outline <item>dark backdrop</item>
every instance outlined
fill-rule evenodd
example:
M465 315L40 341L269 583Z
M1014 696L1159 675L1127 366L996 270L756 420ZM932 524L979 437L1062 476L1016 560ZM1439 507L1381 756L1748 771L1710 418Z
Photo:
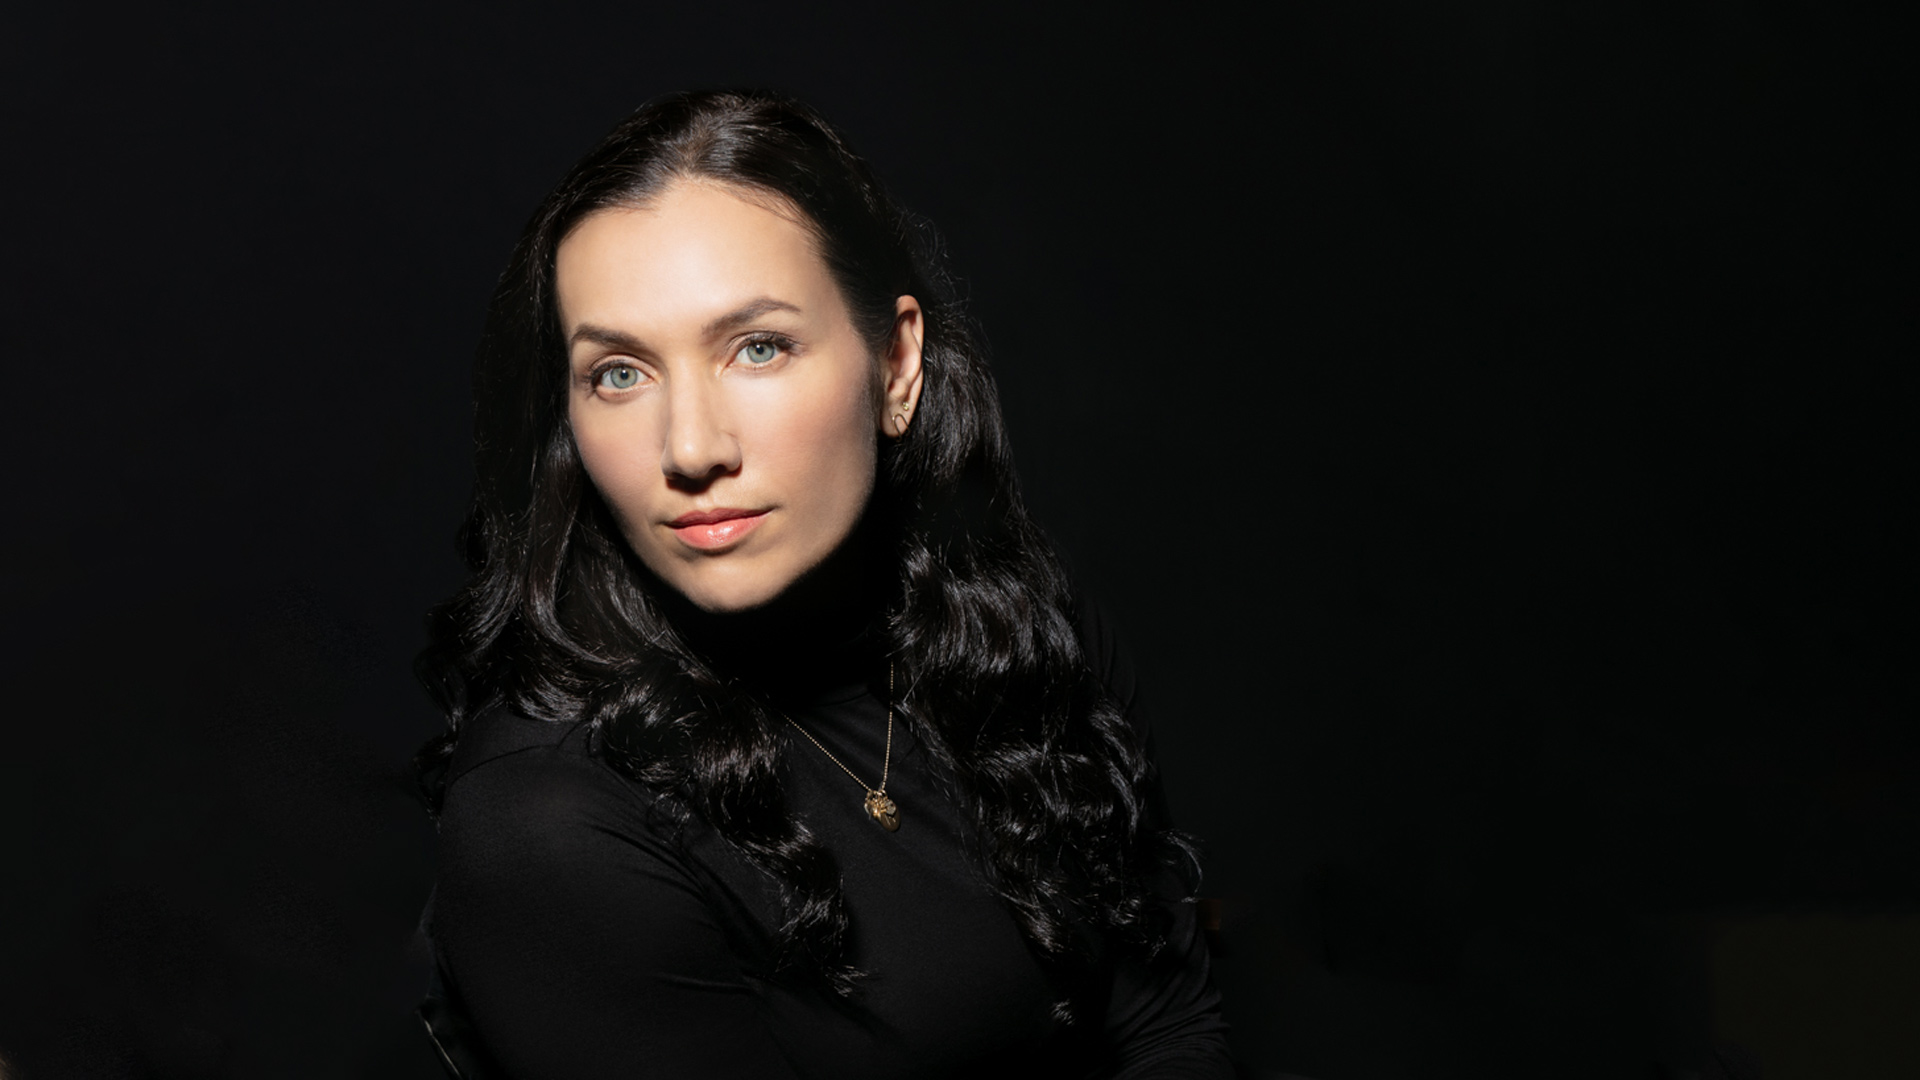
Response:
M920 5L559 4L543 12L446 6L263 14L264 6L16 13L4 38L7 728L0 764L0 1049L26 1077L433 1075L406 1013L420 990L405 950L434 869L433 831L408 793L403 761L438 721L408 673L425 608L457 584L451 538L468 494L466 369L490 287L527 212L570 162L634 104L673 88L755 83L795 91L844 125L904 200L942 226L990 338L1031 504L1141 655L1177 815L1211 844L1207 895L1223 901L1221 980L1248 1065L1340 1080L1458 1075L1649 1076L1738 1043L1780 1077L1889 1075L1914 1053L1916 868L1914 327L1912 53L1877 16L1839 4L1266 4L1258 15L939 10Z

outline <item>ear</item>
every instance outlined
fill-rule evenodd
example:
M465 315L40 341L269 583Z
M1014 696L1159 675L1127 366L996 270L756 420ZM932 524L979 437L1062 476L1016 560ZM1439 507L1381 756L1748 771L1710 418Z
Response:
M912 421L922 385L922 346L924 331L924 314L915 297L904 295L897 298L893 331L882 359L883 390L880 429L884 434L897 438L905 435Z

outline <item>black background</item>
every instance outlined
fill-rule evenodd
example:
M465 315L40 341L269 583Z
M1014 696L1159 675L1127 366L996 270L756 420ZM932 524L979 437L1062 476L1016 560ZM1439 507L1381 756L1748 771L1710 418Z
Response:
M6 145L6 749L0 752L0 1049L26 1077L433 1075L407 1014L419 990L405 950L433 872L433 831L409 794L403 762L438 721L408 672L424 610L458 583L451 537L469 494L467 368L488 292L527 213L570 163L633 105L671 88L766 84L800 94L842 125L904 200L942 226L990 339L1030 503L1140 654L1177 814L1211 846L1207 894L1225 901L1220 977L1248 1066L1325 1077L1656 1075L1653 1062L1698 1066L1711 1041L1816 1047L1849 1031L1850 1076L1910 1060L1919 1025L1791 1014L1754 1037L1727 1007L1726 927L1828 916L1864 948L1759 951L1739 981L1748 1002L1820 985L1890 1009L1920 1001L1912 980L1878 985L1874 957L1911 954L1920 880L1915 688L1914 68L1906 42L1871 8L1725 3L1262 5L1260 12L934 9L923 5L558 4L550 8L76 9L13 15L0 43Z

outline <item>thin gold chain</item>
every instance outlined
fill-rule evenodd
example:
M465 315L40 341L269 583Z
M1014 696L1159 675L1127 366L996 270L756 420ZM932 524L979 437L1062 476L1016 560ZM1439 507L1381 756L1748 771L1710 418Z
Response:
M883 773L880 786L876 789L867 785L805 728L789 716L785 717L790 724L811 742L837 766L865 790L884 795L889 774L893 720L894 668L890 661L889 667L888 708L885 749L883 759Z

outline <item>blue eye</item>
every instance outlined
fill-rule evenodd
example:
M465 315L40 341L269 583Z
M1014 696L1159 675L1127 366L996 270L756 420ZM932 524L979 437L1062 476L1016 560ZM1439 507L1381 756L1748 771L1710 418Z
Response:
M736 355L737 359L751 366L762 366L777 358L781 350L775 342L764 340L747 343Z
M609 389L618 390L630 389L639 383L640 374L637 369L626 366L616 366L603 371L600 375L598 381L601 386Z

